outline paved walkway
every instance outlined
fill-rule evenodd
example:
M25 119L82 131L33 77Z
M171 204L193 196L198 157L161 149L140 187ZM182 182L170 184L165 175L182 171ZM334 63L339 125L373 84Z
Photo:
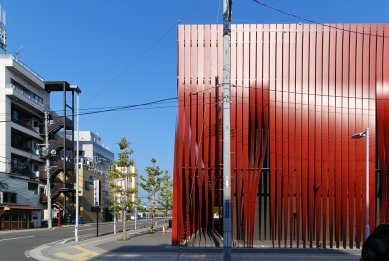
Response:
M61 241L41 246L30 251L29 255L38 260L101 260L206 260L223 260L223 249L215 247L184 247L182 248L170 246L171 238L171 233L169 230L164 236L160 230L154 234L148 234L146 229L140 229L135 232L129 230L130 239L127 241L120 241L121 235L109 235L78 242L71 242ZM290 249L268 248L261 248L249 249L239 248L233 250L233 260L307 260L311 261L316 260L359 260L360 254L360 250L342 250L320 249Z

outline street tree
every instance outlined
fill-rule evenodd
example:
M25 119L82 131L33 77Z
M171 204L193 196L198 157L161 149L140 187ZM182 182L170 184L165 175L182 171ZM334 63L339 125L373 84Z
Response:
M120 140L118 144L120 151L118 154L118 161L115 161L115 166L108 174L110 186L110 192L112 196L113 201L110 207L111 212L114 214L116 222L116 216L120 214L122 215L123 230L123 234L122 239L127 241L127 216L133 212L141 204L135 197L137 190L137 186L129 186L129 183L132 178L137 176L134 160L130 158L134 151L130 148L130 144L125 137Z
M166 171L161 170L159 166L156 164L157 160L153 158L151 160L152 165L151 166L147 166L145 170L147 175L146 177L140 176L141 181L140 186L148 195L147 197L149 202L148 205L148 210L149 214L151 217L151 232L153 232L154 224L154 218L157 208L157 196L161 188L161 184L162 180L161 175L168 172L165 170Z
M167 222L167 218L172 209L172 197L173 199L172 193L173 187L173 183L170 176L166 170L165 172L161 179L161 185L157 200L159 207L164 213L165 218L165 222Z

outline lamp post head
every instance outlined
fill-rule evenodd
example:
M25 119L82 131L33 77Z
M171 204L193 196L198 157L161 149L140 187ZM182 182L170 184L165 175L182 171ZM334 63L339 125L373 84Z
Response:
M361 133L356 133L351 136L352 139L360 139L366 136L366 132L359 132Z
M70 85L70 88L76 92L78 94L82 93L81 92L80 87L79 89L78 85Z

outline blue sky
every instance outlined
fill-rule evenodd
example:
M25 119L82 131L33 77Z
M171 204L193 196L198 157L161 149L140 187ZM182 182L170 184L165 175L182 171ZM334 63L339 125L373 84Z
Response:
M176 96L177 51L176 26L178 20L185 16L181 23L194 24L221 23L222 0L172 0L168 1L146 0L70 0L64 1L42 0L37 1L25 0L0 0L7 13L7 27L8 53L14 53L19 47L24 46L20 54L22 61L35 70L46 80L65 80L72 84L78 84L82 90L81 107L86 108L134 104ZM133 143L134 155L141 176L151 157L157 158L161 167L172 173L174 138L177 107L160 109L113 112L80 117L80 130L93 130L100 135L104 144L110 147L115 153L118 151L116 143L124 135ZM297 0L289 1L276 0L264 2L279 8L322 23L388 22L389 1L336 0L310 1ZM259 6L252 0L233 0L233 23L293 23L301 21ZM53 109L60 108L54 101Z

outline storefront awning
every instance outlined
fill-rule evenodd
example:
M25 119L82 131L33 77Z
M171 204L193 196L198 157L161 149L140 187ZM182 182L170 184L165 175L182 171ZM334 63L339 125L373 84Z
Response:
M2 208L5 210L3 211L16 210L20 210L35 211L39 211L42 209L33 206L27 205L2 205L4 206L0 206L0 208Z

